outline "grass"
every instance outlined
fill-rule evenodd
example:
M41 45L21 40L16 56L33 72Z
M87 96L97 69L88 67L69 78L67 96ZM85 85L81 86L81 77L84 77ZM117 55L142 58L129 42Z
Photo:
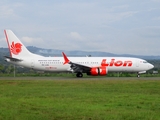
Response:
M55 78L51 80L53 78L28 78L23 78L9 78L0 78L0 120L23 120L57 120L61 119L68 120L104 120L108 119L115 120L160 120L160 82L157 77L157 80L150 80L154 78L142 78L138 80L135 78L121 78L89 78L79 79L69 78L65 79L61 78Z

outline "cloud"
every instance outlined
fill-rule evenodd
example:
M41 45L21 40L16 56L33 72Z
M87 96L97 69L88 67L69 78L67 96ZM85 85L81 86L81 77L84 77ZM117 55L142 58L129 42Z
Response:
M24 41L26 43L32 43L34 40L34 38L28 37L22 37L22 41Z
M14 11L13 9L8 6L0 6L0 18L6 18L15 16Z
M159 28L160 24L159 19L160 21L160 11L159 7L160 5L159 0L139 1L140 2L128 0L114 1L105 0L97 1L94 0L90 1L83 0L79 1L68 0L68 1L63 0L57 1L39 1L37 5L37 1L16 1L8 0L6 1L0 2L0 21L1 25L0 42L1 42L0 46L7 46L6 42L4 38L3 29L8 28L12 30L20 37L26 46L31 45L39 47L48 48L53 48L67 50L71 50L102 51L118 53L149 54L153 54L158 53L152 51L157 51L159 48L158 44L160 44ZM148 48L147 45L152 45Z
M70 38L74 40L82 40L83 39L81 35L77 32L70 32L69 36L68 34L69 38Z
M151 0L154 2L160 2L160 0Z
M160 26L148 26L140 28L134 30L135 33L141 37L146 39L147 38L160 38L160 33L159 35L160 31ZM153 39L152 40L153 42Z
M17 17L16 13L16 9L18 9L24 6L23 5L22 3L14 3L12 4L4 4L0 5L0 18L10 18Z
M21 40L24 44L26 46L35 46L44 48L46 43L42 38L38 38L26 37L22 37ZM48 45L48 42L47 43Z
M122 20L126 18L130 17L137 13L137 11L126 11L128 12L115 13L110 16L112 19L110 20L115 22L116 21Z

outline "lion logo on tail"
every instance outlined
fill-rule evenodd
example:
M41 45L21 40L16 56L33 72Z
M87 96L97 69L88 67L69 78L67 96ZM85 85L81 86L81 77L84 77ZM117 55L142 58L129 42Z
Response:
M22 47L21 49L22 45L21 43L14 43L13 41L10 49L13 54L17 55L22 51Z

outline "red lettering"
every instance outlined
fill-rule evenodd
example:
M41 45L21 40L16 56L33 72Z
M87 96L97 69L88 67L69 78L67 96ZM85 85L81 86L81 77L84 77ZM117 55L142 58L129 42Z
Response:
M113 64L116 66L122 66L123 62L122 61L118 61Z
M115 59L111 59L110 66L113 66L114 62Z
M106 64L106 59L103 59L101 65L102 66L108 66L107 62Z
M101 63L101 66L116 66L117 67L122 66L126 67L127 66L132 66L132 61L124 61L124 62L120 60L116 61L114 60L116 59L111 59L111 62L109 63L108 64L106 59L103 59Z
M125 61L123 65L123 66L127 66L128 64L128 66L132 66L132 61Z

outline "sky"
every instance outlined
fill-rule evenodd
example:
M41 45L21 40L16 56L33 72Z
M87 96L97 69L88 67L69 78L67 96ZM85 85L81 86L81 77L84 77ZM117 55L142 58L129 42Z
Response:
M29 0L0 0L0 47L7 47L7 45L4 34L4 29L11 29L22 42L26 46L34 46L42 48L53 49L57 49L66 51L71 50L96 51L100 51L113 53L118 54L150 55L160 55L160 0L93 0Z

